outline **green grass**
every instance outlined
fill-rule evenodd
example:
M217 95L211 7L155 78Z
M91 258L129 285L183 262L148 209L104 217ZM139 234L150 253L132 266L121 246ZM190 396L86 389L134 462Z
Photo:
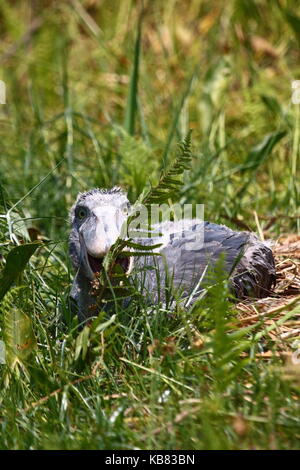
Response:
M192 310L171 312L156 304L150 308L139 298L126 309L118 307L113 318L102 313L92 326L79 331L69 309L68 294L73 276L67 250L68 212L78 192L97 186L120 185L127 189L132 203L149 183L156 185L162 168L173 160L177 144L192 127L193 169L184 175L184 184L172 202L205 203L205 219L257 231L254 210L268 237L276 239L281 233L299 232L299 106L292 104L291 80L300 79L299 35L300 9L295 1L188 1L145 2L144 14L131 0L95 2L91 0L35 3L3 0L0 6L0 79L7 83L7 105L0 105L0 271L10 289L1 302L0 338L8 344L8 363L0 366L0 449L254 449L300 449L299 370L289 379L283 359L275 354L278 347L260 322L249 330L236 326L234 305L227 300L227 289L222 280ZM33 255L24 248L20 249L26 269L9 262L8 254L18 242L30 242L30 234L44 239ZM267 349L275 353L269 360L256 359L255 354ZM41 20L35 31L27 34L35 17Z

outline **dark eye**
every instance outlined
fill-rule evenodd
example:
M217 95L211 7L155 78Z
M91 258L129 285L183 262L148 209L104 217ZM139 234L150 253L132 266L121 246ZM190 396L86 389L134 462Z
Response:
M77 214L78 219L82 220L83 219L87 216L87 211L86 209L82 207L83 208L79 208Z
M129 204L127 204L123 206L121 210L123 211L121 212L125 215L128 215L129 214L129 210L130 208Z

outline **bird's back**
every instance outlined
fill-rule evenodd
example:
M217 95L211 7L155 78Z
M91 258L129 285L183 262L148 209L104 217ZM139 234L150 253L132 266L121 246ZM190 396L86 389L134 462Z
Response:
M216 266L223 266L224 275L228 277L231 289L237 298L243 298L247 296L264 297L268 295L276 280L275 264L272 251L253 234L248 232L236 232L225 226L198 220L186 220L177 222L169 222L158 224L155 228L163 236L139 241L148 245L160 243L162 244L158 251L161 256L148 256L140 258L135 262L135 266L150 297L160 300L165 301L167 296L171 296L170 290L180 293L180 297L192 297L196 299L209 279L210 285L213 281Z

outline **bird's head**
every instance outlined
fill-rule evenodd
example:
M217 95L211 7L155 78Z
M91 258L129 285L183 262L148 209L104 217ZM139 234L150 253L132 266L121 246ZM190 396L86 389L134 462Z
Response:
M69 241L70 253L73 264L75 268L81 270L88 279L92 280L97 272L101 272L103 258L120 235L122 226L128 216L130 205L125 192L120 187L115 187L111 189L94 189L84 193L79 194L75 203L71 210L71 220L72 228ZM122 258L118 261L126 272L129 268L129 262L127 258Z

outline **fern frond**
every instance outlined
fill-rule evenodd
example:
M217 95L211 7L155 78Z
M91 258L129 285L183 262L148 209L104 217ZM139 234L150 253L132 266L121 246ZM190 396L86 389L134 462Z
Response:
M148 190L144 190L136 202L133 206L131 215L127 218L126 225L130 227L131 222L137 218L139 213L139 208L142 206L149 207L153 204L162 204L173 198L177 194L180 187L183 183L180 179L184 171L190 169L192 156L191 147L191 129L184 140L179 146L179 152L174 161L161 175L157 185ZM114 277L117 277L120 285L128 287L128 295L132 292L132 288L129 284L125 273L122 275L114 270L116 263L117 257L148 256L159 255L161 254L153 251L162 244L151 245L145 246L141 244L132 242L132 238L124 239L124 237L119 237L104 258L103 263L103 271L99 279L101 288L97 290L97 297L100 302L107 293L107 289L112 288L108 280ZM115 285L114 289L119 288Z
M176 195L180 186L184 183L177 178L181 176L185 170L191 170L191 164L192 155L191 150L191 130L190 130L183 142L179 144L179 153L169 168L162 172L158 184L149 190L143 198L141 202L143 205L148 206L152 204L161 204L167 201Z

